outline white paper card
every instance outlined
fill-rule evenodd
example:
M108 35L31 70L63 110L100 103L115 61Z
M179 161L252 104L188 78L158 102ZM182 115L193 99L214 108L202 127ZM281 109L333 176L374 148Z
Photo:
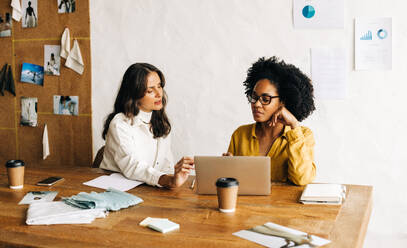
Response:
M355 70L392 70L392 18L357 18L355 21Z
M293 0L293 13L294 27L297 28L344 28L344 0Z
M139 181L127 179L122 174L118 173L114 173L109 176L105 175L104 175L89 181L83 183L84 185L105 189L112 188L123 191L127 191L144 183Z
M155 220L148 224L147 226L152 229L160 232L165 233L175 230L179 229L179 224L173 222L167 219L158 219L160 220Z
M161 220L169 220L165 218L156 218L148 217L146 218L138 224L141 226L144 226L145 227L154 222L154 221Z
M40 202L49 202L53 201L56 196L59 193L55 191L30 191L32 192L28 192L19 203L19 205L24 204L28 204Z
M346 98L347 90L346 84L347 80L347 63L346 50L341 48L312 48L311 51L311 62L312 80L315 92L316 98L325 99L342 99Z

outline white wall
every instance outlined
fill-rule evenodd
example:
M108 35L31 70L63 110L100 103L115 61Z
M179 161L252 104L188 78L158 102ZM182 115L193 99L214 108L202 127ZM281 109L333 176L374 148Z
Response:
M166 76L169 101L167 109L173 128L173 151L176 156L200 154L219 155L227 149L230 135L239 125L252 122L250 110L243 92L242 82L250 65L260 57L276 55L297 66L310 76L310 48L318 46L329 47L345 47L349 56L348 81L348 98L344 100L316 100L317 110L303 123L313 130L316 140L317 181L374 185L374 207L364 247L401 247L407 243L407 181L402 177L407 175L407 145L407 122L405 96L407 90L405 58L407 54L407 29L406 2L402 0L381 1L377 0L345 0L345 29L295 30L292 23L292 0L170 0L164 1L154 0L122 1L92 0L90 4L92 39L93 138L95 151L104 144L101 135L104 118L111 111L121 78L127 67L134 62L149 62L161 69ZM355 17L393 17L393 69L389 71L353 71L353 34Z

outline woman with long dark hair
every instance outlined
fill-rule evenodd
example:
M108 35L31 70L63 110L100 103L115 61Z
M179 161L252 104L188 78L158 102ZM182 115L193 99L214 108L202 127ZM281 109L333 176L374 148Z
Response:
M102 136L106 141L103 158L100 168L120 172L127 178L142 181L155 186L171 188L180 186L187 180L190 171L193 167L193 158L187 157L181 158L178 163L174 166L172 157L170 136L171 126L165 111L165 107L167 102L167 97L164 90L165 80L163 73L154 66L146 63L137 63L130 66L125 72L114 106L114 110L106 119Z

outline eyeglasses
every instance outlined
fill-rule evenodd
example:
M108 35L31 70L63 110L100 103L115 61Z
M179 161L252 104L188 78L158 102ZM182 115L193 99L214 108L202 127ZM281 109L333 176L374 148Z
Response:
M248 96L248 100L249 102L254 104L259 100L262 105L266 105L270 104L272 99L274 98L278 98L280 96L271 96L266 94L260 95L262 96L258 96L254 93Z

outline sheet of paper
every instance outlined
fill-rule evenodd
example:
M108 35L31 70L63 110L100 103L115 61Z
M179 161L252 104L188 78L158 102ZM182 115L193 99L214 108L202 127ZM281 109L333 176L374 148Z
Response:
M346 50L341 48L312 48L311 51L311 64L312 80L314 88L316 98L323 99L342 99L346 98L347 92L347 63Z
M262 234L247 230L241 230L232 234L244 239L257 243L266 247L284 247L287 245L287 241L283 238L275 236L268 235ZM282 231L288 232L297 235L306 235L306 233L290 228L285 227L269 222L265 224L269 224L275 227L280 227ZM331 241L312 235L312 244L316 246L322 246L327 244L331 242ZM305 245L295 246L296 247L312 247L307 244L303 244ZM289 245L294 245L293 241L289 241Z
M294 28L344 28L344 0L293 0L293 12Z
M57 191L30 191L32 192L28 192L19 203L19 205L24 204L28 204L40 202L52 202L58 193Z
M105 175L104 175L89 181L83 183L84 185L105 189L112 188L123 191L127 191L144 183L139 181L134 180L130 180L124 177L122 174L118 173L114 173L109 176Z
M392 18L357 18L355 21L355 70L392 70Z
M246 230L242 230L234 233L232 234L241 238L246 239L248 240L264 246L267 247L282 247L287 244L286 243L285 239L277 237L265 235L250 231Z

